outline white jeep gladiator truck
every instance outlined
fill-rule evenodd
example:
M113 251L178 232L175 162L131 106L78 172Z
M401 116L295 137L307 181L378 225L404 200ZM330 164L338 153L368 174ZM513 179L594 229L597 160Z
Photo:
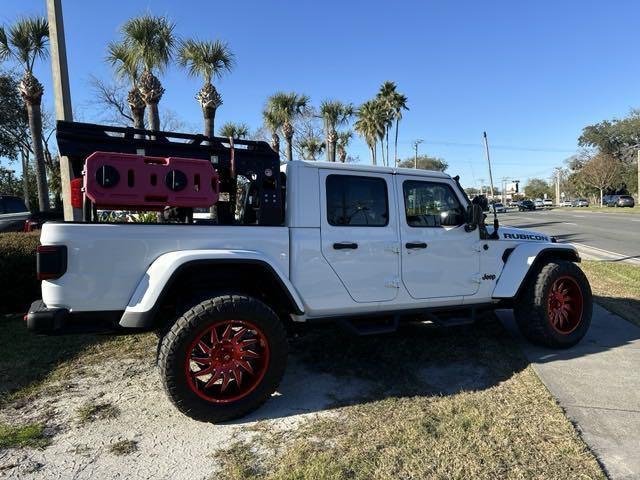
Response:
M28 328L36 332L107 328L135 331L158 329L161 333L158 363L166 393L181 412L200 420L216 422L239 417L258 407L276 390L283 375L287 356L287 328L296 323L337 320L360 334L390 332L403 320L432 320L443 324L476 317L481 311L512 307L520 330L531 341L557 349L575 345L586 333L591 322L592 294L586 277L575 263L581 261L575 248L539 233L484 224L483 206L469 200L457 180L441 172L332 163L296 161L283 164L277 180L280 219L261 224L259 212L246 222L241 218L249 210L259 211L277 197L258 189L243 197L246 211L238 207L228 225L195 222L146 224L126 223L49 222L43 226L38 256L38 273L42 280L42 300L33 303L27 317ZM247 173L248 185L260 180L254 171Z

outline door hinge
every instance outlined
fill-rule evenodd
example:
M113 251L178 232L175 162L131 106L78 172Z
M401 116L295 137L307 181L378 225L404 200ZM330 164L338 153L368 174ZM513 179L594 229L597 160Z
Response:
M392 277L394 278L389 278L385 279L384 286L388 288L400 288L400 283L398 278L396 277Z
M478 284L482 283L482 275L479 273L472 275L472 283L476 283Z

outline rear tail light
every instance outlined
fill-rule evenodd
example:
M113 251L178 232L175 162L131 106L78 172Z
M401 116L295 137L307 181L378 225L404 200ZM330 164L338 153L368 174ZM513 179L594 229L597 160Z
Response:
M82 208L82 194L83 178L79 177L71 180L70 185L71 183L71 203L73 208Z
M67 247L63 245L41 245L37 247L37 276L38 280L50 280L59 278L66 272L67 266Z
M25 232L30 232L36 230L38 226L38 222L30 219L26 219L23 228L24 233Z

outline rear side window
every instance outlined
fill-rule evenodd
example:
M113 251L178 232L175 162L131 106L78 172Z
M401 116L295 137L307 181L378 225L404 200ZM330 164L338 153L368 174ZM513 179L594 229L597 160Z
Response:
M387 190L386 182L383 178L343 175L329 175L326 180L327 216L328 223L333 226L358 226L381 227L386 226L389 220Z
M449 185L442 183L419 181L404 181L403 189L407 224L411 227L426 227L457 226L464 223L464 210L457 197Z
M14 213L27 212L28 210L22 200L18 198L14 197L4 197L2 198L4 205L4 213Z

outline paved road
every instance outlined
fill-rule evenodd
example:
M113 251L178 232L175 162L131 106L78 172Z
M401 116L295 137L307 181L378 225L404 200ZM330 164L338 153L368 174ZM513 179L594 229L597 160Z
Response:
M640 444L640 357L640 328L594 304L592 325L584 339L577 346L564 350L552 350L535 346L524 340L515 325L511 311L500 311L499 316L515 338L540 378L565 411L569 419L576 424L583 438L600 460L612 480L631 480L640 478L640 456L637 451Z
M628 257L640 262L640 215L632 214L597 212L569 208L549 210L538 210L531 212L521 212L513 211L503 214L498 214L501 224L542 232L554 236L561 242L570 242L576 244L617 253L624 257ZM598 251L592 249L593 256L598 258ZM491 219L487 217L487 222L490 223Z

